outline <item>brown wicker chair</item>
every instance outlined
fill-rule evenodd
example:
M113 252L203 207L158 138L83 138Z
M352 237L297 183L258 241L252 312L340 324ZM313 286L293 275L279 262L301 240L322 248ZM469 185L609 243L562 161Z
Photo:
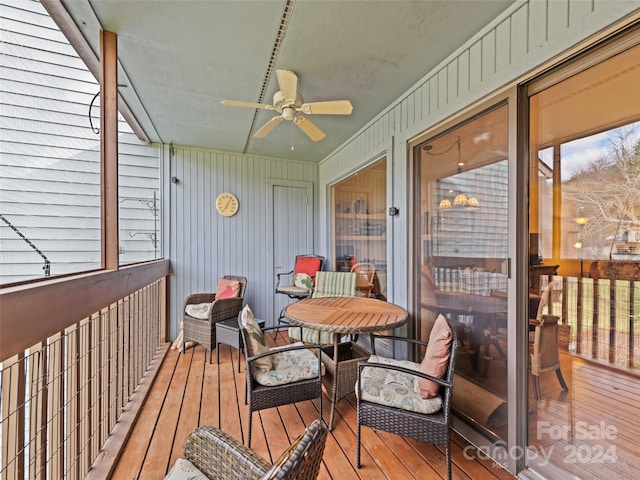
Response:
M209 361L211 364L212 358L212 352L216 345L216 323L225 319L237 317L242 309L244 297L247 281L246 277L240 276L225 275L223 278L229 280L234 280L240 282L240 289L238 297L216 300L216 293L200 293L189 295L185 301L183 311L183 342L182 351L184 354L186 342L193 341L204 346L209 353ZM186 312L187 306L194 304L202 304L204 303L211 303L212 305L207 319L201 319L190 316Z
M371 297L371 293L374 286L374 280L376 272L375 266L371 263L357 263L352 266L351 271L357 273L356 284L356 288L358 295L367 298Z
M297 344L274 348L268 352L256 355L248 338L247 330L239 320L240 329L245 350L246 372L246 384L245 397L249 407L248 436L247 445L251 447L252 423L253 412L265 409L318 398L319 402L319 418L322 419L322 369L320 345ZM255 373L254 360L283 352L308 349L318 356L318 375L312 378L300 380L285 384L269 386L262 385L254 379ZM274 326L263 329L263 331L276 330L287 327Z
M368 362L359 362L357 380L357 454L356 465L360 469L361 431L362 425L445 447L447 470L447 478L451 480L451 450L450 443L451 407L454 369L457 346L456 332L452 329L453 335L450 354L446 371L443 379L438 379L421 372L405 368L401 366ZM362 400L361 382L362 370L366 367L381 367L385 369L392 370L437 382L440 386L440 393L442 400L442 409L433 414L418 413L369 401ZM372 347L375 355L375 339L395 340L426 347L427 343L422 341L387 335L372 335Z
M530 319L529 324L534 327L533 340L531 347L530 364L530 370L533 380L535 399L540 401L541 397L540 382L539 378L541 373L551 371L555 371L559 384L564 391L568 391L568 387L562 374L559 353L558 337L559 327L558 323L559 319L557 316L547 315L541 315L540 319Z
M267 476L267 471L271 474L268 478L284 480L313 480L317 478L327 437L327 428L323 421L317 420L310 424L272 466L264 459L234 438L218 429L207 426L197 428L188 438L184 447L184 457L211 480L243 480L258 479Z

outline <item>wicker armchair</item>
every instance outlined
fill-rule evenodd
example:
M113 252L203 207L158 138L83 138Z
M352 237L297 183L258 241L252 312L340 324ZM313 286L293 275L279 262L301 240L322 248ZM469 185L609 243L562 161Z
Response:
M222 299L216 300L216 293L199 293L190 295L186 298L183 310L183 342L182 351L184 354L186 342L193 341L204 346L209 353L209 361L211 364L212 358L212 352L216 345L216 331L215 324L220 321L230 318L236 318L242 309L244 297L247 281L246 277L239 276L225 275L223 279L238 281L240 284L240 289L238 297ZM186 311L188 305L206 304L207 302L212 304L206 319L196 318L187 314Z
M320 345L308 345L299 343L283 347L272 348L269 352L258 354L254 351L252 343L249 339L249 333L239 320L240 331L246 351L245 355L246 367L246 387L245 394L249 409L248 434L247 446L251 446L253 412L265 409L313 399L319 399L319 418L322 419L322 369ZM262 385L255 380L257 372L253 362L258 359L288 352L294 352L298 350L310 350L317 358L317 376L309 378L296 380L289 383L274 385ZM283 327L274 326L263 329L263 331L276 330Z
M454 369L457 345L456 331L452 329L453 338L445 375L442 379L435 378L422 372L410 369L404 366L385 363L359 362L356 388L357 406L357 454L356 465L360 469L361 431L362 425L445 447L447 470L447 478L451 480L451 450L450 443L451 407ZM363 400L362 383L362 375L363 369L368 367L376 367L397 372L409 376L431 380L440 385L440 394L442 401L442 408L434 413L420 413L371 401ZM426 347L427 343L422 341L387 335L372 335L372 347L375 355L375 340L380 339L402 341L415 345L420 345Z
M529 319L529 325L534 327L533 340L531 347L530 362L530 370L533 380L535 399L540 401L541 397L540 382L539 378L541 373L551 371L555 371L559 384L564 391L568 391L568 387L562 374L559 353L558 337L559 327L558 323L559 319L557 316L545 315L541 315L539 319Z
M317 478L327 436L327 428L323 421L317 420L310 424L272 466L264 459L234 438L218 429L207 426L200 427L190 434L184 446L184 457L211 480L245 480L265 478L285 480L312 480ZM166 478L171 479L173 469ZM176 465L174 470L180 467Z

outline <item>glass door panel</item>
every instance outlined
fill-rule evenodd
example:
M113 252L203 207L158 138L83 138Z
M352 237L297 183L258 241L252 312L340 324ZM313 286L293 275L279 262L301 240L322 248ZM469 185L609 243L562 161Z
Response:
M453 408L457 415L477 427L492 440L507 438L507 305L508 202L508 107L504 103L437 137L415 146L420 212L418 223L420 266L418 281L420 315L415 326L417 337L427 341L435 318L440 313L446 315L456 330L460 346L456 366Z
M531 332L530 381L528 427L529 465L556 479L559 470L581 478L640 478L640 455L636 447L637 407L640 397L640 337L640 150L640 46L635 46L530 96L530 262L530 317L542 317L551 334L539 341L536 331Z
M333 202L333 249L334 269L338 271L354 271L358 273L357 282L357 295L387 300L387 259L386 170L386 159L382 159L333 186L331 190Z

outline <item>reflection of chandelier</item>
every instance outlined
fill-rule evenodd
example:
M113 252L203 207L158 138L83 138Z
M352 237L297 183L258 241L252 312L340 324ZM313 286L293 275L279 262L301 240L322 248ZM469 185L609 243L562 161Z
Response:
M454 197L453 206L449 199L445 198L440 201L439 205L438 210L442 211L446 210L450 210L453 208L462 208L468 210L475 211L479 209L479 203L477 197L468 197L463 193L459 193Z
M451 203L448 199L444 198L446 199L441 200L438 209L441 210L450 210L452 207Z

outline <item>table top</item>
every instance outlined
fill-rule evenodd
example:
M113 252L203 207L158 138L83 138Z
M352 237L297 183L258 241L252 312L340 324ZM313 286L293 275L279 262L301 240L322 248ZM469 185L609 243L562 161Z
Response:
M403 325L407 319L407 312L402 308L391 303L375 299L359 297L321 297L301 300L288 305L284 312L286 318L291 324L317 330L326 331L343 334L367 333L390 330Z

